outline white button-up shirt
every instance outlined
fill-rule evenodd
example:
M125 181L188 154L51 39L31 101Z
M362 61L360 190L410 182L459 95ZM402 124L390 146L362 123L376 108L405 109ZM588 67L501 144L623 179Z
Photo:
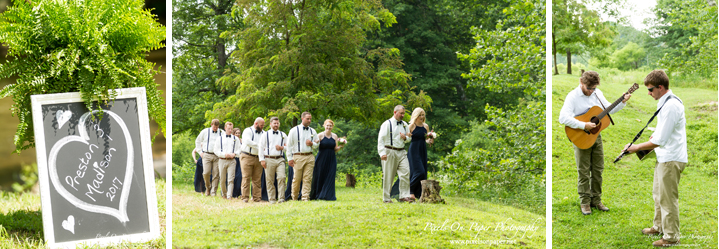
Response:
M685 128L686 124L685 113L683 104L678 99L675 95L667 101L667 98L674 93L670 90L658 100L657 109L662 108L657 115L657 125L655 130L650 139L650 142L660 146L654 149L659 163L674 161L688 163L686 132Z
M282 156L282 153L287 149L285 148L281 151L276 150L276 145L285 146L285 142L287 141L287 136L284 132L280 131L269 130L264 133L266 134L260 139L259 161L264 161L266 156ZM273 133L277 132L277 134Z
M214 144L219 136L225 135L224 130L218 128L218 130L214 132L211 129L213 128L207 128L202 130L196 139L195 143L196 147L195 146L196 151L209 152L214 153Z
M579 121L575 117L586 113L591 107L596 106L600 107L602 110L605 107L609 107L612 103L607 100L598 88L589 96L584 95L580 86L569 92L569 93L566 97L562 108L560 112L559 119L560 123L574 129L585 129L585 122ZM613 114L621 110L627 104L620 102L617 106L610 111L609 114ZM600 104L598 97L603 102Z
M411 142L411 137L409 134L409 128L406 122L400 121L402 125L398 125L397 120L393 117L388 120L384 122L381 126L378 137L378 143L377 147L380 157L386 155L386 150L385 146L389 146L395 148L404 148L405 144ZM406 140L401 140L400 132L406 135ZM391 132L389 131L391 126Z
M221 158L226 158L227 154L231 153L240 154L240 148L242 144L239 138L233 135L229 135L231 137L227 137L228 135L223 135L216 140L214 144L214 150L216 155Z
M242 136L242 141L243 143L242 148L242 152L246 152L252 155L258 155L259 151L259 141L265 132L261 130L258 134L253 126L250 126L243 131Z
M302 128L305 127L301 124L292 128L289 133L287 139L287 146L286 150L289 154L287 156L288 160L293 160L293 153L311 153L314 149L318 148L319 144L314 141L317 136L317 132L312 128L310 127L306 130ZM307 139L311 140L313 144L311 147L307 146L305 142Z

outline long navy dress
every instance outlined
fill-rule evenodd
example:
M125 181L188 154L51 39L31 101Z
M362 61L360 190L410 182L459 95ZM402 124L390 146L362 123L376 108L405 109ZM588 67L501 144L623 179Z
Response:
M427 130L422 126L417 126L412 132L412 138L407 155L410 169L410 194L413 194L417 198L421 198L421 181L427 179L427 153L425 137ZM390 195L394 198L398 198L399 194L399 179L393 185Z
M237 198L242 195L241 194L241 183L242 175L240 162L238 157L235 157L236 165L235 174L232 198Z
M320 141L319 150L315 160L315 166L313 170L313 178L310 196L310 200L317 200L315 199L332 201L336 200L335 191L335 183L337 163L335 153L336 141L331 137L325 137Z
M196 169L195 173L194 180L195 191L197 192L204 193L206 189L204 179L202 174L203 172L203 168L202 157L199 157L199 158L196 163Z

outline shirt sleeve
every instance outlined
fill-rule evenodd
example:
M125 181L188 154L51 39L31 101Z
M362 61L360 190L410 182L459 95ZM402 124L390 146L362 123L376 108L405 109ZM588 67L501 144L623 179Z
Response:
M386 155L385 147L386 143L385 138L387 136L388 130L387 123L386 121L381 125L380 130L378 136L378 140L377 145L378 153L380 157Z
M287 147L286 145L288 142L288 136L283 132L281 132L281 133L283 137L284 144L279 145L283 147L283 150L281 151L285 152L287 151Z
M243 136L243 140L246 146L247 146L254 149L258 149L258 143L254 141L252 141L252 137L254 132L253 129L247 128L246 128L242 135ZM259 134L260 136L263 134Z
M241 153L241 149L242 143L238 137L234 136L233 137L235 138L234 145L235 146L234 151L235 156L236 158L238 153L239 154Z
M293 160L293 156L292 152L296 151L295 150L295 133L296 129L293 127L290 131L288 135L288 137L286 141L287 143L286 152L287 150L287 159L288 161Z
M404 125L406 125L407 130L406 128L405 133L405 138L404 143L407 144L405 143L410 143L411 141L411 133L409 131L409 126L405 123L407 122L402 121Z
M206 137L206 133L207 129L203 129L197 137L195 142L196 148L195 146L195 150L199 153L203 151L202 148L202 142L205 137Z
M226 157L226 153L221 148L222 141L222 137L221 136L217 136L219 137L215 140L214 147L214 152L217 156L221 158L225 158Z
M574 105L575 99L571 91L565 99L562 109L560 111L559 122L564 125L574 129L584 129L584 123L576 119L572 109Z
M312 144L312 149L314 150L318 148L319 144L320 143L313 141L315 140L312 140L313 146ZM313 133L316 138L319 134L312 128L310 128L310 129Z
M656 145L665 146L671 135L672 131L673 131L678 120L679 114L676 105L669 105L664 107L660 113L664 114L662 119L657 119L657 126L655 131L652 135L650 142Z
M258 151L259 161L263 161L265 160L264 156L264 150L267 146L268 142L267 140L267 136L266 135L261 137L259 142L260 148ZM269 154L269 151L268 152Z

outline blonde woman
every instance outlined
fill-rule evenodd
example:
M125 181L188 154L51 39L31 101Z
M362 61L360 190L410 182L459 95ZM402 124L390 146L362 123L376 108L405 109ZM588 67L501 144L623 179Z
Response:
M426 135L430 132L428 125L426 123L426 114L424 110L418 107L413 110L409 126L409 130L411 135L411 141L407 154L410 170L410 198L413 200L421 197L421 181L427 179L427 148L426 144L433 144L434 139ZM391 195L394 196L399 194L399 182L397 181L393 184Z
M313 173L313 178L310 196L310 200L325 200L332 201L336 200L335 191L335 183L337 162L335 153L344 148L336 142L339 140L338 136L331 132L334 126L334 122L328 118L324 123L325 131L318 134L316 140L319 144L319 150L315 160L315 165Z

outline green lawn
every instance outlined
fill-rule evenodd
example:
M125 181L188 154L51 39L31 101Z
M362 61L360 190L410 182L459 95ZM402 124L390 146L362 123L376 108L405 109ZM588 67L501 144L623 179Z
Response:
M246 203L236 200L229 201L214 197L206 197L194 192L192 184L174 181L173 186L173 246L180 248L216 247L223 248L246 247L275 248L440 248L465 247L465 245L452 244L454 240L468 240L480 243L501 240L515 240L514 248L519 245L535 248L545 248L545 225L544 216L513 208L470 199L443 196L448 204L417 204L401 203L385 204L381 202L381 188L346 188L338 181L336 191L337 201L286 202L281 204L257 203ZM500 224L505 224L503 229Z
M640 85L625 108L612 116L616 125L608 127L602 134L605 157L605 167L603 175L603 203L610 208L610 212L603 212L593 209L591 215L583 216L580 211L576 185L577 177L573 148L565 134L564 127L557 120L566 95L579 84L579 77L571 75L553 76L552 91L552 200L553 248L563 248L611 247L618 248L649 248L653 240L659 240L659 236L646 236L641 233L641 229L652 226L654 207L652 196L652 184L655 159L639 161L635 155L627 156L617 164L612 163L625 144L631 142L635 135L646 123L656 109L656 101L648 95L642 79L648 72L640 75L632 74L620 75L600 72L602 79L600 88L611 103L615 100L635 82ZM683 236L681 243L686 246L705 248L717 248L717 89L684 88L672 87L670 77L670 89L684 101L687 121L687 132L689 163L682 174L679 186L680 229ZM646 142L653 131L646 130L638 142ZM655 127L656 120L650 126Z
M0 191L0 248L33 248L44 247L41 206L40 194L26 193L16 193ZM162 236L154 240L144 243L131 243L121 244L110 248L166 248L165 235L166 200L165 195L165 179L158 179L155 181L157 190L158 210Z

